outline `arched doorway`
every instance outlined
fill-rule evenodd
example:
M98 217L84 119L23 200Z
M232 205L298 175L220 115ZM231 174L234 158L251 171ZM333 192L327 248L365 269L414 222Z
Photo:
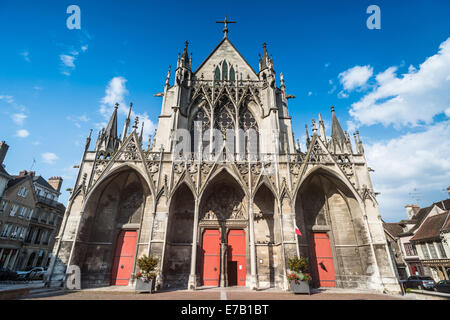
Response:
M124 167L103 181L94 191L88 201L78 235L78 242L75 248L72 264L81 266L81 271L83 275L82 282L83 287L111 285L129 285L135 266L135 262L138 252L144 251L139 245L144 242L140 239L144 210L145 212L147 199L150 195L150 191L143 177L135 170L128 167Z
M170 202L169 215L166 240L165 259L163 267L166 285L170 287L187 288L189 278L193 239L194 209L194 197L192 192L184 182L175 192Z
M276 215L278 212L275 198L271 190L263 183L258 189L254 197L253 203L254 221L254 226L256 253L256 262L259 286L260 288L269 287L274 287L276 283L276 265L280 265L274 260L278 255L279 249L277 245L281 241L279 233L275 233L274 231L278 226Z
M364 276L370 254L368 246L361 246L365 237L361 210L355 196L343 182L333 174L323 169L318 169L306 178L299 189L295 205L296 217L296 223L301 229L302 236L298 236L299 250L302 256L308 257L314 286L319 287L354 287L357 279Z
M247 274L248 256L248 234L247 230L248 224L248 199L239 184L227 171L223 170L209 183L202 196L199 208L199 226L201 238L201 250L197 264L201 285L220 286L236 285L245 286ZM234 279L229 284L229 277Z

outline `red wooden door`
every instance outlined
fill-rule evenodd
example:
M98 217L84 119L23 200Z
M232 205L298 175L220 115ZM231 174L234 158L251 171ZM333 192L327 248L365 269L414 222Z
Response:
M204 286L219 286L220 264L220 233L218 229L208 229L203 232L202 247L203 256L202 271L202 281Z
M117 239L112 269L111 285L128 285L133 268L133 263L135 254L137 239L137 231L121 231Z
M314 233L312 243L311 241L312 247L313 266L314 272L314 281L321 287L336 287L334 266L333 261L332 253L328 236L326 233Z
M228 252L227 256L229 261L235 262L237 263L228 263L227 265L230 267L237 268L237 272L234 270L228 270L228 275L232 275L237 273L237 286L245 286L246 280L246 247L245 234L244 230L230 230L228 234L228 238L227 242L228 246Z

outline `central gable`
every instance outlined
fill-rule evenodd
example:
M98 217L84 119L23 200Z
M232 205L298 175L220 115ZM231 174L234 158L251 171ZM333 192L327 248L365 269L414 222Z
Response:
M203 73L203 79L208 80L213 80L214 75L215 67L222 63L223 60L226 60L228 64L232 64L235 70L237 75L239 75L238 80L242 76L243 80L247 80L249 75L250 80L259 80L257 74L242 56L229 40L228 38L224 38L211 53L203 62L197 69L194 73L197 78L201 78Z

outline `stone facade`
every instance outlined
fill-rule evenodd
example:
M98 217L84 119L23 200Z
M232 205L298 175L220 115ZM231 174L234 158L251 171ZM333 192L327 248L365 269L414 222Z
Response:
M0 204L0 267L18 270L34 267L47 267L50 261L52 251L55 238L60 227L65 208L61 203L57 202L59 191L54 189L51 185L40 176L36 176L34 172L23 171L17 176L12 176L8 183ZM58 178L58 185L61 186L62 179ZM38 191L46 189L45 193Z
M233 229L243 230L245 235L246 286L254 289L271 286L288 289L286 260L293 256L300 255L312 258L311 235L316 232L326 233L331 242L336 286L398 292L399 288L387 247L386 240L361 141L355 134L356 151L332 110L332 137L326 138L323 120L319 114L319 132L313 120L311 138L307 130L307 150L302 151L294 140L288 108L288 96L282 74L277 88L273 60L269 56L265 45L259 63L259 72L255 72L226 36L194 72L186 43L183 54L178 59L172 86L170 68L165 82L161 112L153 142L144 149L137 119L130 131L130 113L125 123L121 140L117 136L117 106L107 127L100 132L94 151L90 149L90 135L86 142L76 183L71 193L63 223L54 250L54 256L49 269L51 286L62 285L68 265L77 265L81 268L82 286L110 285L113 256L117 235L120 230L136 230L138 237L134 260L143 255L151 254L159 258L158 288L174 287L194 289L201 285L203 233L208 229L220 229L220 286L227 286L227 233ZM202 137L200 144L188 143L177 135L180 131L189 133L192 139L198 130ZM219 138L207 129L217 129L224 144L207 143ZM257 140L250 144L247 133L251 129L257 132ZM132 277L138 270L134 262L129 283L133 284ZM184 146L182 158L178 157L179 145ZM302 230L302 237L295 234L296 225ZM227 130L235 133L233 140L228 139ZM247 150L257 149L256 157ZM186 145L193 147L187 153Z

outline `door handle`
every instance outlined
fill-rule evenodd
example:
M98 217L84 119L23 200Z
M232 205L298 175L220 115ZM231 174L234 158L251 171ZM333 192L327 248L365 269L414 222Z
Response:
M123 263L120 267L122 270L124 267Z
M214 271L217 271L217 269L218 268L214 267Z

